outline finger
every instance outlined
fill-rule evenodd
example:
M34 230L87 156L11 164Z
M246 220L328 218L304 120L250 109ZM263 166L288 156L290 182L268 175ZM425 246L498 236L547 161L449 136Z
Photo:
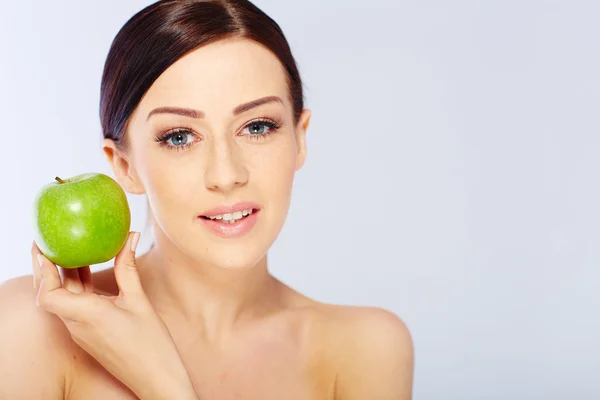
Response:
M40 270L41 277L40 286L42 281L45 283L44 288L48 293L59 288L62 288L62 282L56 265L45 257L42 253L37 255L38 263ZM41 285L40 290L41 292Z
M119 297L120 296L108 295L101 295L101 297L105 299L111 301L109 302L115 303L115 302Z
M60 268L60 273L62 280L62 286L69 291L73 293L80 293L84 291L83 285L80 279L79 273L77 269L69 268Z
M75 294L62 287L61 279L56 265L40 254L38 256L42 278L39 284L39 290L37 298L37 304L43 309L60 317L76 321L81 321L85 318L86 314L91 314L90 310L93 306L91 298L82 294Z
M33 285L34 288L37 289L40 281L41 279L41 272L39 266L39 262L37 258L37 254L42 254L34 240L33 240L31 249L32 263Z
M144 294L135 260L135 251L139 241L140 233L138 232L133 232L129 234L128 239L125 245L118 254L115 259L115 265L114 267L115 277L120 291L123 295Z
M40 284L40 290L37 301L39 307L55 315L64 320L88 323L104 313L98 311L99 307L93 293L85 293L76 294L62 288L51 291L47 291L44 287L47 283L43 278Z
M93 293L94 291L92 276L92 274L89 266L84 266L86 267L81 267L77 269L77 270L79 274L80 281L81 281L85 292Z

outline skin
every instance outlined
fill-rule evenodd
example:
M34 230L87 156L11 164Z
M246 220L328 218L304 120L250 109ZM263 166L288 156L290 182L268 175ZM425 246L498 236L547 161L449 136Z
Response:
M13 279L0 286L0 382L0 398L89 399L167 398L194 399L411 399L413 375L413 344L406 326L397 316L380 308L333 306L309 299L271 276L267 267L267 252L279 233L287 216L294 177L306 159L305 137L312 114L306 108L295 125L283 68L275 56L259 45L243 39L229 39L198 48L172 65L151 87L130 118L127 128L127 148L120 149L110 140L103 141L103 150L120 185L131 194L147 194L154 222L156 245L138 258L130 248L133 234L115 261L115 267L91 275L88 267L67 271L44 259L39 267L37 246L32 246L33 287L31 276ZM234 203L241 200L255 201L261 208L255 228L243 238L231 239L218 238L197 221L197 216L218 205ZM178 152L165 148L153 140L160 133L185 126L194 132L186 137L192 146ZM248 123L257 119L282 119L283 127L261 140L252 140ZM204 119L168 114L147 116L152 109L165 106L185 107L204 111ZM232 111L237 105L266 96L279 96L283 101L265 104L233 117Z

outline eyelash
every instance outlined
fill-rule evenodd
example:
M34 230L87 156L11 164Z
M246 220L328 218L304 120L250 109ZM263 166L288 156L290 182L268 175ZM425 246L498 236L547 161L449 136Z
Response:
M194 142L189 142L183 145L178 146L167 144L170 139L178 135L193 135L193 131L191 128L183 127L170 130L160 135L154 139L161 146L173 151L181 151L186 149L191 146ZM253 140L264 140L268 136L278 131L283 125L283 121L279 118L274 118L272 119L258 119L250 122L244 126L244 129L251 127L254 125L262 125L268 127L270 130L266 133L243 135L248 136Z

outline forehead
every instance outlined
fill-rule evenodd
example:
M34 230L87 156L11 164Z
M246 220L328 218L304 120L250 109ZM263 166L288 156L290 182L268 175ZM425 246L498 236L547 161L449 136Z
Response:
M266 96L276 95L282 98L287 106L289 105L285 71L277 57L262 45L246 39L227 39L197 48L180 59L168 68L154 83L139 104L138 112L144 115L155 107L168 106L192 107L204 111L208 118L231 117L231 110L239 104Z

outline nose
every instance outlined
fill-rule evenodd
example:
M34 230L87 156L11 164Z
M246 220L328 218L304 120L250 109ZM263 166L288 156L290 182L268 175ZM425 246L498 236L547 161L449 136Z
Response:
M238 187L244 186L248 181L248 171L245 165L242 152L236 145L225 140L212 144L210 153L208 157L205 175L205 184L208 190L215 191L229 192Z

